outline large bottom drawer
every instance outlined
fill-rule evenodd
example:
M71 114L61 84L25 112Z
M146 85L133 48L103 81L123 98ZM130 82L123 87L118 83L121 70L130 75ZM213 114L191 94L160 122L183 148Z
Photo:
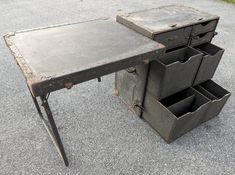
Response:
M144 106L143 117L164 139L168 143L169 143L186 133L200 124L201 119L206 113L208 107L209 101L208 99L192 88L188 89L180 92L160 101L157 100L147 92L146 94Z
M219 114L226 102L230 95L230 93L221 87L211 80L210 80L192 88L192 87L168 97L164 99L159 101L149 93L147 92L145 97L143 114L143 118L163 137L165 141L169 143L196 127L202 123L214 117Z

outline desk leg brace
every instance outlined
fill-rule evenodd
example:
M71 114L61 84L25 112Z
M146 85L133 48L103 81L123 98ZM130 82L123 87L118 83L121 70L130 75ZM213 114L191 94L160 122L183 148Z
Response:
M31 94L35 105L39 115L43 123L44 127L45 127L59 154L63 160L66 166L68 166L69 165L64 148L59 135L56 125L54 121L52 113L48 103L48 97L47 99L46 95L42 96L40 96L42 103L42 105L46 113L48 120L48 121L44 118L37 100L36 97L35 97Z

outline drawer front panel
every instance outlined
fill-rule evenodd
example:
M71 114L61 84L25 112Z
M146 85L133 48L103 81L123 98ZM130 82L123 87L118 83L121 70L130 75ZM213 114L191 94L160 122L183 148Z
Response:
M185 27L187 28L183 28L172 31L159 34L157 34L154 36L154 40L166 46L166 49L172 49L178 47L183 46L188 44L190 35L192 28L193 27Z
M214 36L214 30L213 32L209 32L204 34L202 34L195 36L192 37L190 42L190 46L197 46L201 44L208 43L211 41Z
M212 20L214 21L209 21L198 24L193 26L192 32L192 36L196 36L196 35L212 31L214 31L217 25L218 20Z

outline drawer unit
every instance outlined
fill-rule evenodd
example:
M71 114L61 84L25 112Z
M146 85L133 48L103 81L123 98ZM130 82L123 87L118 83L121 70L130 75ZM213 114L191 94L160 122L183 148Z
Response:
M170 49L186 45L190 42L190 36L195 37L191 41L193 46L204 43L209 42L213 36L219 18L218 16L199 11L193 8L177 5L171 5L167 6L162 6L162 7L143 10L130 13L117 15L116 21L148 37L165 45L166 49Z
M194 85L196 85L208 80L212 78L216 70L219 63L224 52L224 49L210 43L206 44L200 45L194 48L196 49L204 54L202 61L198 70L197 76L196 77L194 81Z
M164 139L165 141L169 143L173 141L187 132L199 125L202 119L201 118L206 115L207 109L208 109L209 99L203 95L192 88L189 88L160 101L155 98L149 93L147 91L144 104L143 117Z
M161 99L171 95L182 90L192 86L194 80L198 70L203 54L196 50L190 47L184 47L179 49L167 52L163 58L162 56L159 60L151 62L150 67L148 82L147 89L156 99Z
M208 98L210 101L207 113L206 114L202 119L201 122L203 122L207 121L216 116L220 113L223 107L227 101L231 94L231 93L217 84L213 81L211 80L209 80L196 86L193 88Z
M152 61L147 65L142 65L123 71L116 73L116 92L124 102L128 104L134 111L137 115L142 117L169 143L206 121L218 115L231 94L226 90L211 80L222 57L224 49L210 43L216 33L215 31L219 18L218 16L202 12L189 7L172 5L149 9L126 14L118 15L116 21L133 30L166 46L166 52L156 60Z

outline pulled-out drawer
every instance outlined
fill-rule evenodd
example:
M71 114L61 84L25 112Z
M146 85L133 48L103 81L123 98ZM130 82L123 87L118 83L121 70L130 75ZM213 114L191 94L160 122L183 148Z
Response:
M206 44L200 45L194 48L196 49L204 54L203 58L198 71L197 75L195 79L194 84L195 85L199 84L212 78L216 70L219 63L224 52L224 49L210 43L208 44Z
M217 20L207 21L197 24L193 26L191 35L194 36L204 33L212 31L214 31L217 25L218 21L218 18Z
M175 93L192 86L194 80L198 70L203 54L196 50L190 47L184 47L179 49L167 52L166 52L165 56L156 61L150 62L150 69L147 87L147 90L157 99L162 99Z
M145 65L141 65L117 72L115 74L115 93L122 99L124 103L128 105L132 111L134 111L139 117L141 113L141 108L143 100L145 93L145 88L147 77L147 75L149 64Z
M191 26L189 27L183 28L168 32L157 34L154 36L153 40L154 40L164 45L165 45L167 50L175 48L186 45L188 44L192 28Z
M205 43L209 43L212 39L214 37L214 33L216 32L213 31L211 32L204 33L194 36L191 37L190 44L188 45L193 46L197 46Z
M210 80L209 80L196 86L193 88L208 98L210 101L207 113L206 114L202 119L201 122L204 122L218 115L221 111L223 107L232 93L229 92L225 89L217 84L214 81Z
M165 140L169 143L186 133L192 129L199 125L202 119L201 118L206 115L207 109L208 109L209 99L203 95L192 88L190 88L185 90L171 96L160 101L155 98L147 91L144 104L143 117Z

